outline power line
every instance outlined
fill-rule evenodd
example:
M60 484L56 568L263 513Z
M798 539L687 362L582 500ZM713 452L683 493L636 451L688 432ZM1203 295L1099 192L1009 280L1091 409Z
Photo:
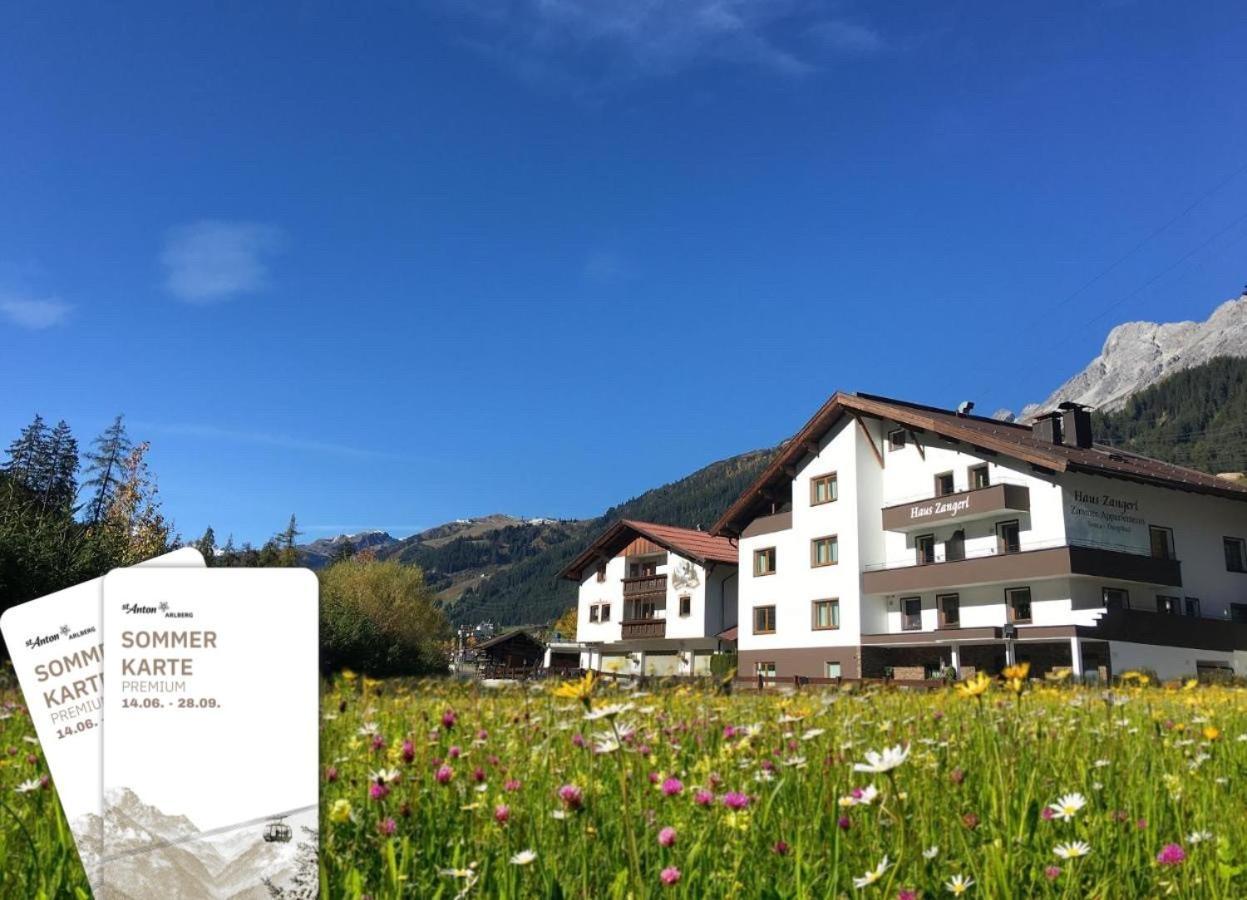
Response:
M1160 235L1226 186L1238 176L1247 170L1247 163L1245 163L1219 182L1176 215L1150 233L1112 263L1054 305L1053 309L1059 309L1099 281L1132 256L1144 246Z

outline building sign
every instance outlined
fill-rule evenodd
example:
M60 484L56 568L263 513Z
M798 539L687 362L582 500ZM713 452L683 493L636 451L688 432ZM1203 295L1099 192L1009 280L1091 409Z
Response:
M1148 547L1146 520L1142 514L1141 503L1138 499L1121 493L1094 489L1067 488L1065 492L1067 537L1072 541L1082 540L1101 544L1134 547L1144 550Z
M998 484L984 488L888 507L883 510L883 527L887 530L902 531L942 522L952 523L1012 511L1025 511L1029 509L1029 489L1024 486L1008 484Z

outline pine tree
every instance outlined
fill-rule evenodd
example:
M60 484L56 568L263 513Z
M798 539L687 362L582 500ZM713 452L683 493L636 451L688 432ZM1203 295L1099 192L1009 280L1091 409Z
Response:
M207 566L214 566L216 557L215 546L215 536L213 528L209 525L206 529L202 537L196 542L195 546L203 557Z
M347 561L354 557L356 552L353 541L345 535L343 539L339 542L334 552L330 561L330 565Z
M49 441L46 481L42 493L45 508L68 509L72 507L77 494L77 472L79 467L78 444L65 420L60 420L52 431Z
M235 546L232 534L229 534L226 542L223 546L218 564L227 567L236 567L238 564L238 551Z
M46 467L49 444L48 430L41 415L36 414L32 423L22 430L18 438L11 443L7 451L8 459L4 467L7 474L17 483L33 492L38 493L43 472Z
M279 564L288 567L295 567L298 563L298 551L296 547L296 538L303 534L298 530L296 517L293 513L285 530L279 534L277 538L280 550L279 557Z
M97 524L111 506L121 480L125 463L133 448L124 426L122 415L118 415L111 426L93 441L93 450L86 455L88 463L87 472L90 477L85 481L84 486L95 490L88 517L89 524Z

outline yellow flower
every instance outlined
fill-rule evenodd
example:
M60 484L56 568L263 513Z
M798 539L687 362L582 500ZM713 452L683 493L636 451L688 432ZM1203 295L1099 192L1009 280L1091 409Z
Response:
M980 671L976 673L974 677L961 682L956 685L956 690L960 696L967 698L975 698L980 697L990 688L991 680L986 674Z
M1005 667L1002 673L1005 679L1010 681L1019 680L1024 680L1028 677L1030 669L1030 664L1027 660L1017 664Z
M332 822L342 823L347 821L351 818L352 812L351 803L345 799L336 799L333 804L330 811L330 818Z
M345 681L352 682L356 680L357 676L352 670L346 669L341 670L341 676Z
M596 681L596 674L592 671L588 671L580 681L562 682L553 691L553 695L558 698L578 700L588 708Z
M1205 739L1209 741L1215 741L1219 739L1221 735L1220 729L1212 725L1208 725L1204 727L1202 732Z
M1194 678L1189 678L1183 685L1183 690L1192 690L1198 687L1199 683L1198 679Z

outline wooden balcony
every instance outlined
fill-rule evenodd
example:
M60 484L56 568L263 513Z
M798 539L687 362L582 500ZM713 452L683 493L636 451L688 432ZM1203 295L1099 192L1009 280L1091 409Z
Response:
M666 623L665 619L639 619L625 620L621 621L622 631L621 638L625 640L634 639L660 639L665 638L665 629Z
M665 598L667 591L667 575L653 575L622 579L623 585L623 596L627 600L653 596Z
M1029 581L1065 576L1080 575L1174 587L1182 586L1180 563L1176 560L1166 560L1108 548L1073 545L1059 545L1041 549L1024 549L1019 552L987 555L930 564L908 564L867 568L862 577L863 592L868 594L911 593L995 583L1025 584Z
M933 497L886 507L882 511L882 525L885 530L904 532L927 529L938 526L1028 511L1030 506L1029 488L1023 485L999 483L983 488L958 492L939 497Z

